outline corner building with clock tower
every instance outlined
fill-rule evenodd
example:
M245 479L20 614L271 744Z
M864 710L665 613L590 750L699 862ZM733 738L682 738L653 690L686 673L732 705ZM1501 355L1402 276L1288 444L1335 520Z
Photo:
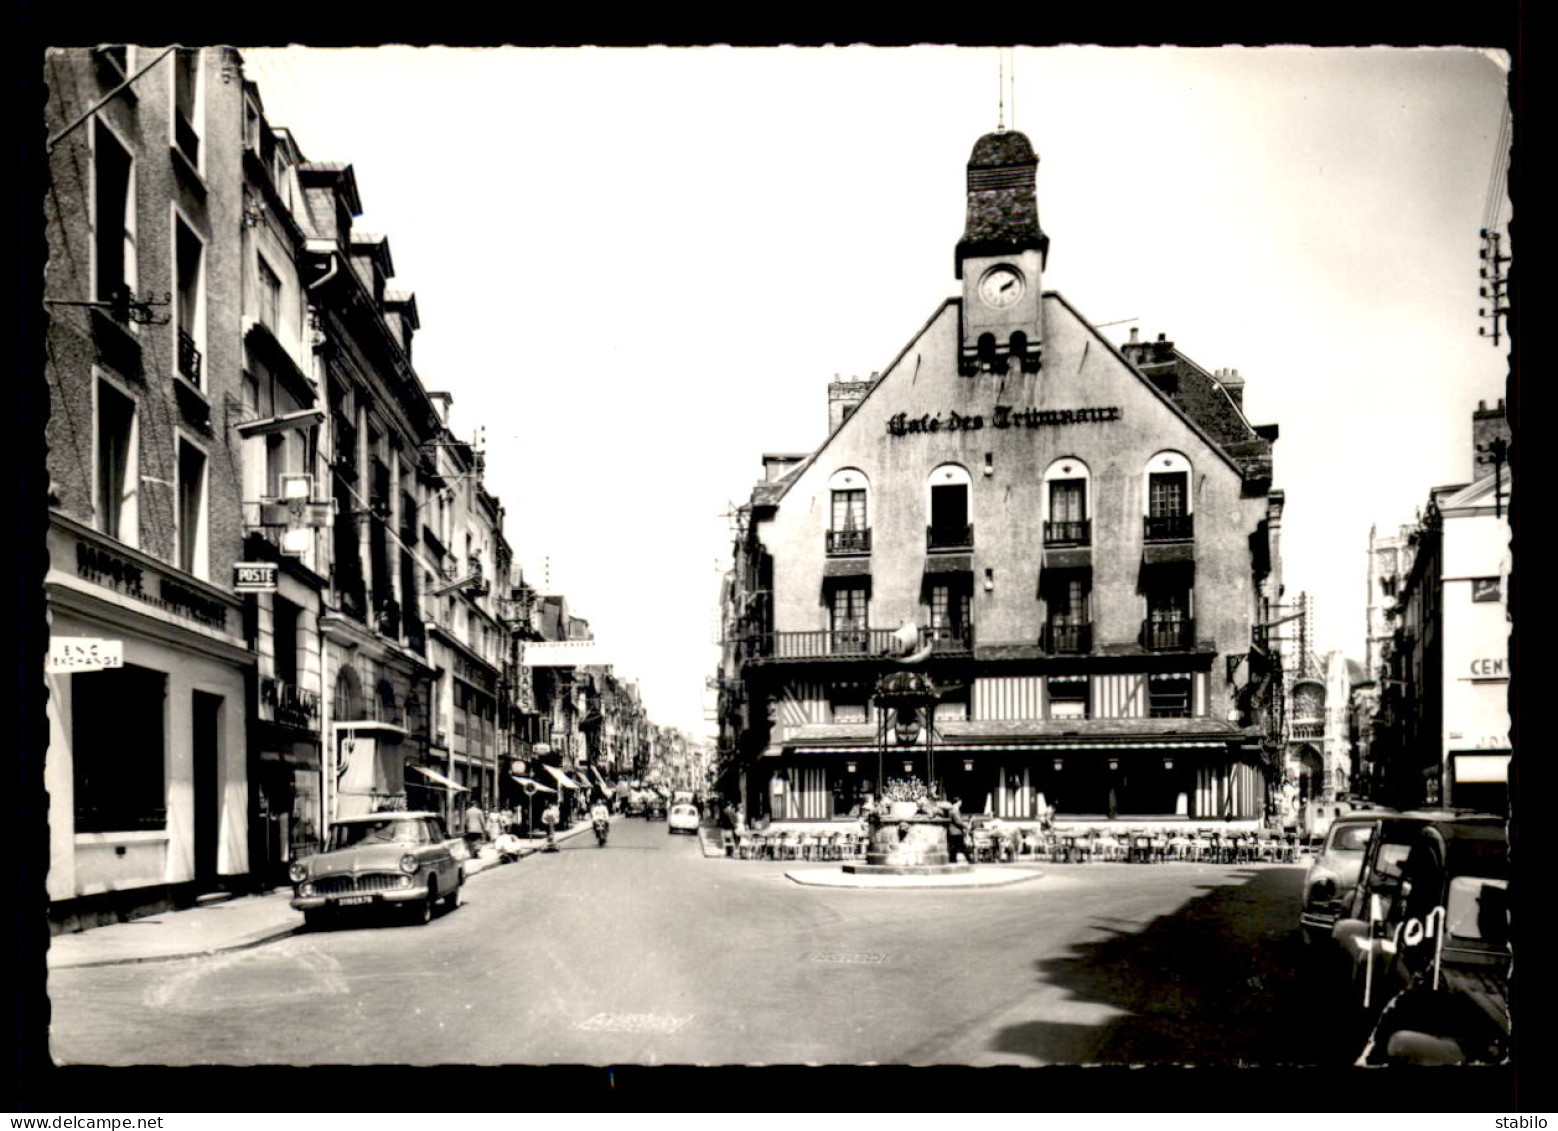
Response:
M1253 828L1267 811L1272 766L1280 764L1280 675L1264 629L1281 594L1279 544L1283 494L1271 488L1275 427L1249 424L1236 371L1206 371L1165 339L1114 346L1058 293L1042 289L1050 241L1038 222L1035 151L1023 133L1002 130L978 139L967 167L967 222L953 259L960 290L942 304L879 376L830 386L828 436L812 453L764 455L764 475L737 514L733 566L726 578L719 687L723 791L777 826L846 820L894 778L936 783L969 814L987 812L1020 825L1053 810L1058 828L1224 823ZM917 672L936 687L938 702L915 717L881 708L872 693L891 672Z

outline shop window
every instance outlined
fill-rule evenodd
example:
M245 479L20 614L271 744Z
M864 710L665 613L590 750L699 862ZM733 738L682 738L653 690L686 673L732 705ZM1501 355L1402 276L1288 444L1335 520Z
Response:
M205 454L188 441L180 439L178 443L178 568L204 580L208 575L206 506L207 484L207 462Z
M1090 684L1088 678L1084 677L1050 677L1047 681L1048 702L1049 706L1048 717L1052 719L1087 719L1090 715Z
M128 663L119 669L71 675L71 756L74 786L75 832L92 833L158 830L166 827L165 714L166 674Z
M1150 676L1148 681L1149 711L1151 717L1158 718L1191 717L1191 678L1184 676Z
M134 292L136 285L134 164L129 152L100 120L93 120L93 263L96 300L100 302L123 302Z
M138 449L136 403L101 378L97 383L95 508L98 530L130 546L137 545L138 523Z

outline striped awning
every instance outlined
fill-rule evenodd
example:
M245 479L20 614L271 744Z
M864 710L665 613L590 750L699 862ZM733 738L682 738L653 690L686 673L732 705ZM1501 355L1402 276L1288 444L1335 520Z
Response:
M542 767L560 784L570 789L579 790L584 788L581 786L565 773L549 765Z
M597 768L591 765L590 771L598 783L603 791L610 792L610 787Z
M457 783L436 771L420 765L413 765L411 767L435 783L453 791L468 791L468 787Z
M531 778L517 774L511 774L511 777L522 786L533 787L537 791L555 794L557 792L554 788L545 785Z

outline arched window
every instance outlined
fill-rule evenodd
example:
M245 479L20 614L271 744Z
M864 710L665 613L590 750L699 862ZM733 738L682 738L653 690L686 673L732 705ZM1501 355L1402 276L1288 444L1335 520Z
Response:
M1041 506L1045 546L1090 546L1090 471L1085 463L1073 457L1063 457L1052 462L1043 479Z
M334 693L332 712L335 721L356 721L364 717L360 682L354 670L349 667L342 667L338 672Z
M1144 536L1147 541L1176 541L1190 539L1193 535L1193 498L1190 461L1178 451L1160 451L1149 460L1144 471Z
M971 522L969 498L971 479L968 471L960 465L948 463L934 469L929 479L929 521L926 546L930 550L965 550L973 547L973 527Z
M869 482L864 473L854 468L845 468L834 473L829 480L830 500L829 527L826 538L826 549L828 554L850 554L869 553L871 547L868 504Z

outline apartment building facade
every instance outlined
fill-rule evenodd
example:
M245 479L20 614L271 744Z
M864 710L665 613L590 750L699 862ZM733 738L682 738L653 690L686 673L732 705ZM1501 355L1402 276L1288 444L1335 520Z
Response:
M249 874L247 731L254 664L231 571L241 556L242 282L240 155L244 106L236 53L226 49L120 48L52 50L46 55L50 185L44 202L48 259L45 272L48 473L51 481L46 588L52 642L48 690L51 865L47 884L56 925L82 925L166 906L241 882Z

